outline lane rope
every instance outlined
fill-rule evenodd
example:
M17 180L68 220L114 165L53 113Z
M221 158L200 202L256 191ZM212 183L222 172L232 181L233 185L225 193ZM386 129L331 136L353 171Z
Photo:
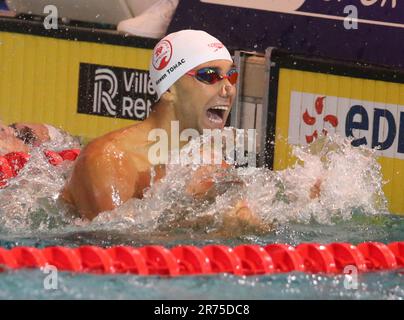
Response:
M59 246L40 248L21 246L10 249L0 248L0 270L28 268L41 268L51 264L61 271L98 274L126 274L172 276L197 275L209 275L223 273L228 273L241 276L259 275L294 272L318 273L334 275L344 273L344 268L348 266L357 268L358 272L381 271L390 271L404 268L404 242L394 242L387 245L379 242L364 242L355 246L349 243L332 243L324 245L316 243L304 243L294 247L287 244L269 244L264 246L245 244L234 247L230 247L222 245L209 245L202 247L187 245L180 245L170 249L157 245L152 245L136 248L128 246L117 246L106 248L88 245L75 248Z

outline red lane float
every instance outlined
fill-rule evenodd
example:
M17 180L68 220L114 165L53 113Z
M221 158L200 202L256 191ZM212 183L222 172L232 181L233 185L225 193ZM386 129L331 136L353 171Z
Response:
M44 153L50 164L54 165L55 166L59 165L64 161L62 157L59 153L55 152L56 151L46 150L48 151L44 151Z
M8 268L13 269L18 268L19 264L18 264L16 259L11 251L5 249L0 247L0 272L4 270L3 267L4 266Z
M341 274L346 266L354 266L361 272L367 271L366 261L360 250L356 247L351 244L347 243L334 243L327 245L328 251L330 251L334 258L337 270Z
M9 179L15 178L23 168L30 158L29 154L21 152L12 152L0 157L0 189L6 186ZM80 153L80 149L71 149L58 152L48 150L44 151L44 154L48 160L50 164L55 166L59 165L65 161L75 161Z
M395 256L398 267L404 267L404 242L393 242L395 243L390 243L388 246Z
M297 246L296 250L300 255L303 259L303 262L305 266L305 270L309 272L316 273L336 273L337 269L335 263L334 257L330 251L328 250L326 246L315 243L305 243Z
M241 260L243 269L243 275L255 275L266 274L275 272L275 267L271 257L265 250L265 249L257 245L240 245L236 247L235 246L234 251Z
M202 249L205 254L210 261L213 273L231 273L237 275L243 275L243 271L241 259L237 255L232 248L222 245L208 245Z
M161 246L152 245L150 246L145 246L140 248L139 250L143 257L145 258L150 274L157 275L164 275L175 276L180 274L180 268L178 264L177 260L173 253L169 250Z
M11 179L13 176L12 168L11 167L8 162L8 160L4 157L0 157L0 188L6 186L7 182L7 180Z
M25 153L19 152L13 152L6 154L4 157L8 162L11 168L13 176L14 177L18 174L28 161L30 157L30 155Z
M375 242L369 242L356 245L346 243L333 243L325 245L314 243L299 244L296 248L286 244L270 244L264 247L256 245L240 245L233 248L222 245L210 245L200 248L189 245L182 245L169 249L156 245L146 246L139 248L124 246L117 246L106 249L94 246L83 246L76 248L70 248L57 246L41 249L30 247L16 247L10 250L0 248L0 272L8 269L29 268L41 268L49 264L54 266L59 270L79 273L155 275L164 276L205 275L228 273L241 276L258 275L292 272L301 272L331 274L344 273L344 268L348 266L357 268L358 272L389 270L397 270L404 267L404 242L395 242L387 245Z
M86 272L102 274L115 273L113 266L113 262L112 258L105 249L99 247L93 246L84 246L74 249L78 256L80 257L83 271Z
M68 150L64 150L58 153L62 158L65 161L75 161L78 156L80 153L80 149L70 149Z
M185 246L180 245L171 249L171 251L177 259L180 270L179 269L180 274L185 275L210 274L212 272L211 264L209 259L206 255L201 249L194 246L189 245Z
M32 247L16 247L10 250L17 262L18 266L19 267L28 268L32 268L43 267L47 264L47 260L43 254L43 251L39 249Z
M148 275L149 271L146 260L143 256L138 249L126 246L118 246L107 249L107 252L111 257L113 261L113 266L116 273L129 273L143 275Z
M54 266L58 269L62 271L71 271L78 272L82 271L82 262L79 255L73 249L64 247L57 246L55 247L48 247L43 249L43 253L46 259L47 259L47 263Z
M268 253L272 259L274 263L275 268L276 272L294 272L292 271L302 272L306 270L304 264L303 259L299 254L294 247L286 244L271 244L264 247L264 248Z
M367 243L362 243L357 246L363 255L366 261L366 265L368 269L373 270L380 270L393 269L397 268L397 262L394 254L389 248L389 247L382 243L374 242L369 242Z

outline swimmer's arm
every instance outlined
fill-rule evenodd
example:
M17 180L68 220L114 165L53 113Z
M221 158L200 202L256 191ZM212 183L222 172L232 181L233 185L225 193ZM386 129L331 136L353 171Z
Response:
M214 178L215 168L212 166L202 166L192 173L192 176L188 183L186 187L186 193L191 196L195 198L200 198L204 196L207 196L209 192L213 191L214 183Z
M226 183L230 185L235 184L243 184L242 180L238 177L231 173L227 170L230 166L225 163L221 165L204 165L200 167L195 171L193 173L186 186L186 193L191 196L195 198L216 197L216 187L215 189L218 179L221 184ZM228 177L227 181L223 181L223 177Z
M129 161L121 158L118 159L114 156L106 155L97 156L83 154L77 160L71 177L64 189L62 197L76 207L81 217L91 219L95 218L100 212L112 210L134 196L136 192L136 188L138 177L137 171Z
M234 207L230 211L226 212L223 218L223 223L222 228L218 231L222 236L231 237L246 234L265 234L269 232L273 229L272 225L266 223L253 211L245 200L239 200Z
M314 184L310 189L310 191L309 196L312 200L320 197L321 189L322 180L321 178L317 178L315 183Z

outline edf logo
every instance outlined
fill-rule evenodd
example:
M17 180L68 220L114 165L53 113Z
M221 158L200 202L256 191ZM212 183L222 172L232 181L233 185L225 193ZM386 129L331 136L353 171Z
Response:
M404 106L383 104L368 101L354 100L340 97L319 95L308 93L292 91L291 96L288 143L295 144L305 145L312 142L321 131L323 134L336 133L342 136L353 137L352 145L356 146L365 145L371 148L377 148L376 153L385 157L404 159Z
M398 116L398 113L394 114L389 110L380 108L375 108L372 110L368 110L373 113L370 116L367 109L362 105L353 105L350 109L347 115L345 126L345 135L348 137L354 137L354 130L371 131L371 137L364 136L355 138L352 142L353 146L367 145L382 151L387 150L392 147L398 135L396 151L399 153L404 153L404 112L399 112L399 118L398 125L395 117ZM370 121L371 117L373 118L371 123Z

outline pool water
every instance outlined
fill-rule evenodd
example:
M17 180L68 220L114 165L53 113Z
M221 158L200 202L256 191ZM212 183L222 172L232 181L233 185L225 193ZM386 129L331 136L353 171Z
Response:
M207 276L185 276L172 278L155 276L75 274L61 271L58 275L58 288L54 290L44 290L44 280L47 275L40 270L19 270L0 273L0 299L400 299L404 299L404 270L387 272L372 272L359 275L357 289L346 289L344 285L346 280L344 275L333 276L303 273L291 273L243 277L226 274ZM387 243L401 240L404 233L404 219L397 216L377 216L370 219L365 214L354 214L352 220L338 223L332 226L326 226L314 223L310 224L289 224L266 236L242 236L231 239L218 238L214 239L192 239L192 235L182 236L177 238L157 236L143 237L116 232L79 232L75 231L50 235L12 236L5 234L0 234L0 246L10 248L18 245L42 247L53 245L61 245L74 247L85 244L93 244L106 247L121 244L138 247L149 244L158 244L170 247L180 244L190 244L200 246L217 243L233 246L244 243L251 243L263 245L276 242L296 245L303 242L313 242L326 243L342 241L356 244L363 241L363 239Z
M118 209L102 214L91 223L75 218L73 210L61 201L58 195L72 168L72 162L58 167L50 166L40 150L34 152L30 161L7 188L0 190L0 246L7 248L18 246L43 247L57 245L75 247L88 244L106 247L118 245L140 246L158 244L169 248L181 244L189 244L201 247L210 244L221 244L225 245L287 243L295 246L305 242L327 243L336 242L348 242L354 244L371 241L387 243L404 240L404 218L387 212L379 166L370 151L351 147L348 141L328 137L319 150L296 149L296 156L305 163L281 172L270 172L266 169L250 168L235 169L228 174L240 176L244 185L216 181L223 188L214 200L196 201L185 196L184 190L191 168L172 168L160 183L153 185L142 200L131 200ZM404 299L404 270L385 272L371 272L359 275L357 289L345 288L345 275L336 276L302 273L291 273L241 277L228 274L205 276L164 277L154 276L74 274L67 272L58 272L57 290L43 288L46 275L40 270L8 270L0 274L0 299L295 299ZM268 227L266 231L250 229L226 234L218 232L223 224L223 213L239 198L246 200ZM308 191L317 177L322 177L322 192L319 198L311 201L308 197ZM211 218L204 226L194 221L207 216Z

